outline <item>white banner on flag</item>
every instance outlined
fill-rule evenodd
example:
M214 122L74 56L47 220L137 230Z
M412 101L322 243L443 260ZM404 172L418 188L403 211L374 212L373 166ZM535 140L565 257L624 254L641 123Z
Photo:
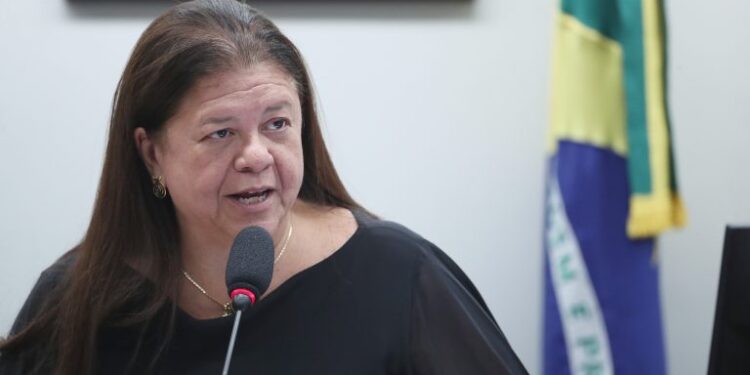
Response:
M547 204L547 223L545 239L553 286L565 337L567 352L572 375L610 375L614 373L607 331L596 295L577 239L571 227L562 198L554 169L549 180Z

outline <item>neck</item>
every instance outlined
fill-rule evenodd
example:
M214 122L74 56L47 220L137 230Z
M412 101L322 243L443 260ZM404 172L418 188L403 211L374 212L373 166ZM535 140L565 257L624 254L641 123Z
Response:
M182 254L182 267L206 292L210 296L221 303L230 301L226 291L225 276L226 264L229 252L229 246L214 248L210 251L201 251L194 248L183 247ZM221 316L223 309L204 295L201 291L189 282L186 278L182 277L180 287L180 295L178 304L191 315L199 319L210 318Z
M185 230L183 235L181 253L183 270L187 271L194 280L213 298L222 303L229 301L226 290L225 273L228 258L233 238L211 238L207 236L200 238L189 235L198 231ZM208 318L222 315L222 309L185 278L182 279L179 305L190 314L198 318ZM292 216L290 211L282 220L272 235L274 243L275 252L274 259L277 259L286 240L289 232ZM278 262L283 263L282 258Z
M210 294L216 298L225 294L224 280L226 265L229 254L231 243L230 241L207 241L194 238L183 238L181 252L183 269L190 273L203 288Z

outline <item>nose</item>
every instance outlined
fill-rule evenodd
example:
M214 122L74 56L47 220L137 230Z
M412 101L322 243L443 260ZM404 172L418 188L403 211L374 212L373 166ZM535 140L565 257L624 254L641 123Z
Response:
M250 139L243 143L242 148L234 161L234 166L237 171L251 172L256 173L263 171L271 165L273 161L273 157L264 141L259 137L251 137Z

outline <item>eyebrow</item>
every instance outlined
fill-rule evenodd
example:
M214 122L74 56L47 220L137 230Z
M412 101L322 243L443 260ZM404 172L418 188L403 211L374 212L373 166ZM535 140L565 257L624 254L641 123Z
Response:
M218 125L222 124L236 120L237 119L233 116L227 116L223 117L209 117L202 120L200 124L202 125L213 124L218 124Z
M291 103L285 100L284 101L274 105L268 107L264 110L263 114L266 114L272 112L278 111L285 108L292 107Z
M229 122L235 121L238 119L234 116L230 116L216 117L209 117L205 118L200 121L200 125L202 126L210 124L219 125ZM287 108L291 108L292 104L286 100L279 103L270 106L264 109L263 115L281 110Z

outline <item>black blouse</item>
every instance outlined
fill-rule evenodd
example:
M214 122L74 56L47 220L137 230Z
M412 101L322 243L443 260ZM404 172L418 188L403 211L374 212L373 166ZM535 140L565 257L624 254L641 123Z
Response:
M292 277L243 314L229 374L523 374L527 373L493 318L477 290L459 267L434 245L398 224L358 218L359 226L353 236L336 252L326 259ZM174 374L221 374L234 317L204 320L197 320L178 309L173 336L153 367L155 373ZM152 323L154 327L106 328L100 335L97 369L100 374L145 374L164 328ZM12 374L15 366L10 358L0 358L0 375ZM30 307L25 305L12 331L20 329L29 318ZM44 272L37 285L48 284L50 278L61 278L60 272ZM145 332L146 340L136 349L140 332ZM35 289L27 302L36 300Z

